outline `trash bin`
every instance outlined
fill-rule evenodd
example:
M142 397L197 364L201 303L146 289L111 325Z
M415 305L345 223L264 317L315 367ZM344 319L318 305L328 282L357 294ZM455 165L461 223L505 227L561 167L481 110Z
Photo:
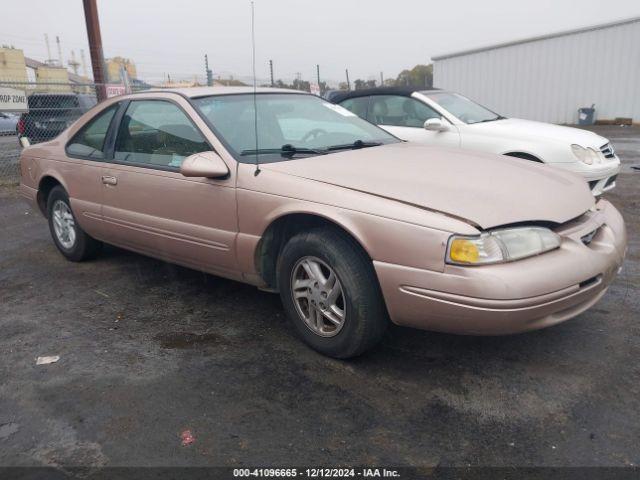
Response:
M590 107L584 107L578 109L578 125L593 125L595 122L595 103Z

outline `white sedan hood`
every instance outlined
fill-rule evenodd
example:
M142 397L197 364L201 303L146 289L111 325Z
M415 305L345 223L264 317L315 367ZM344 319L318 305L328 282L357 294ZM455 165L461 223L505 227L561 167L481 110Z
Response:
M590 147L598 149L609 141L605 138L593 132L576 128L514 118L508 118L502 120L473 124L468 125L469 131L505 138L513 138L529 140L533 138L540 138L564 143L568 146L572 144L577 144L586 147Z

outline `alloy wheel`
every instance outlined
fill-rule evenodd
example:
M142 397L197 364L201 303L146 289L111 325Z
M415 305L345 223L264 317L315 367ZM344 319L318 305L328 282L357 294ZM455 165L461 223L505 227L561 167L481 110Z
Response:
M306 256L297 261L292 271L291 282L291 292L297 312L308 328L316 334L323 337L332 337L338 334L343 327L346 319L345 298L341 283L333 269L320 259L310 256Z
M66 249L72 249L76 241L76 235L75 222L71 211L67 203L61 200L56 200L52 209L52 218L55 235L59 243Z

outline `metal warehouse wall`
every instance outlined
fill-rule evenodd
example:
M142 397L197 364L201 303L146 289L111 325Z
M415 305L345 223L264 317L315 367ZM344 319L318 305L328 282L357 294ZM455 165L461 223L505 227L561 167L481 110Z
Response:
M504 115L556 123L577 124L577 109L595 103L598 120L630 117L640 123L640 17L624 23L613 24L511 44L457 54L434 57L434 86L459 92Z

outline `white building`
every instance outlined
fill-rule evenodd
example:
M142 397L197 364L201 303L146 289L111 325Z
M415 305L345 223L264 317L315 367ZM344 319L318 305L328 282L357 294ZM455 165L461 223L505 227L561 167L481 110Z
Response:
M578 120L577 108L595 105L597 120L612 120L616 118L632 118L634 123L640 123L640 17L464 51L434 57L434 87L460 92L503 115L555 123L575 124Z

